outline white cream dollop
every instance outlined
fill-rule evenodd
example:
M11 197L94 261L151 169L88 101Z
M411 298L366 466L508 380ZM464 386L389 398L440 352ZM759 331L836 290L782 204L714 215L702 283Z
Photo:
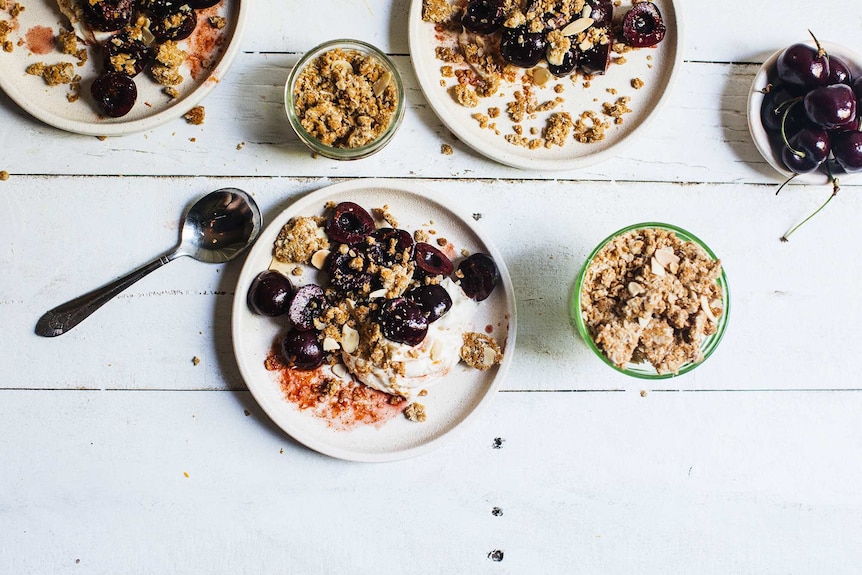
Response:
M447 278L440 285L446 289L452 300L452 306L445 315L429 325L426 337L420 344L413 346L389 341L385 342L389 358L386 365L375 365L367 359L343 352L342 359L345 365L355 378L368 386L383 392L409 398L422 388L443 377L459 362L464 333L470 330L477 307L476 302L465 295L459 286ZM393 362L403 362L404 374L396 373L390 364Z

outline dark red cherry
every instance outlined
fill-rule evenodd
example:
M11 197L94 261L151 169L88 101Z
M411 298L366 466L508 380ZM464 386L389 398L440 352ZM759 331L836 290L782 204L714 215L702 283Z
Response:
M558 65L548 63L548 70L555 76L560 77L564 77L572 73L578 65L580 52L577 46L572 46L564 55L562 63Z
M413 346L417 345L423 341L427 333L428 327L428 318L418 304L403 297L385 300L379 310L378 319L383 335L388 339L395 342Z
M545 35L541 32L533 33L528 31L526 26L515 28L504 28L500 46L500 52L503 59L511 64L525 68L530 68L538 64L545 55L546 44Z
M294 329L289 331L282 337L281 344L282 353L289 366L302 370L312 370L322 365L325 355L322 345L318 339L317 333L313 331L301 331Z
M768 131L775 132L781 132L782 121L786 124L785 131L789 134L795 133L808 122L801 99L796 90L787 85L779 85L773 87L764 97L761 107L761 122Z
M847 172L857 172L862 171L862 132L855 131L835 133L832 137L832 152L837 163Z
M641 2L634 5L623 18L622 34L625 42L634 47L647 47L654 46L662 41L666 33L666 28L659 10L656 5L651 2Z
M797 43L786 48L779 56L776 63L776 70L780 79L787 83L802 86L813 87L826 85L829 81L830 73L829 60L825 54L821 55L818 49L802 43Z
M415 245L414 254L418 272L422 275L429 276L435 276L439 275L448 276L454 270L454 266L451 261L442 251L431 245L423 242L420 242Z
M222 0L190 0L189 3L192 8L197 9L205 9L217 5Z
M347 253L342 253L338 250L332 251L326 261L326 271L328 272L331 286L341 292L354 292L361 291L364 286L370 286L372 277L368 270L369 261L364 251L359 249L359 245L351 246Z
M96 30L109 32L122 29L130 23L134 9L134 0L101 0L94 2L86 1L81 3L85 19L90 26Z
M110 117L121 117L129 113L135 103L137 96L137 88L134 82L128 75L118 72L109 72L97 78L91 86L91 93L96 103L105 114Z
M851 87L845 84L835 84L816 88L807 93L803 101L806 113L812 122L827 129L837 128L856 118L856 97Z
M861 76L853 80L852 87L857 100L862 100L862 76Z
M792 152L789 148L784 147L781 154L782 161L788 170L796 174L806 174L815 171L821 164L809 156L801 156Z
M369 213L359 205L352 202L342 202L335 207L326 224L325 229L330 238L340 243L353 244L359 243L375 230L374 220Z
M294 287L289 278L274 270L267 270L260 273L252 282L247 295L247 301L250 308L257 314L274 317L285 314L289 309L294 291Z
M368 246L367 252L373 262L389 268L397 263L405 264L411 260L414 241L410 233L402 229L385 227L374 230L370 235L375 239L375 243Z
M290 303L288 310L288 317L298 331L310 331L316 329L314 320L318 318L330 307L322 288L315 284L307 284L297 289Z
M132 38L129 32L123 31L109 38L104 45L105 59L106 57L105 68L111 71L121 72L132 77L136 76L144 69L151 59L151 50L142 40Z
M499 281L500 277L497 266L491 257L482 253L475 253L468 257L459 264L457 276L460 278L458 282L465 294L476 301L482 301L489 296Z
M846 63L838 57L834 56L829 56L829 65L830 69L829 84L834 84L841 83L851 85L853 80L850 70Z
M188 4L184 4L176 11L155 17L151 23L150 30L157 41L164 42L169 40L174 41L180 41L190 36L195 29L197 22L197 13Z
M501 28L506 16L501 0L470 0L467 5L461 20L462 25L469 31L481 34L490 34Z
M609 66L611 61L611 43L606 44L596 44L581 53L579 60L580 69L587 75L600 75L605 73Z
M405 293L405 297L409 300L417 304L425 314L429 323L432 323L447 313L451 307L453 302L447 290L442 286L438 284L430 284L417 287Z
M614 8L612 0L591 0L586 3L591 7L590 17L594 21L593 26L600 27L607 27L611 25L613 18L613 8Z
M801 130L790 138L789 141L794 150L801 151L819 164L827 159L831 150L830 136L825 130L815 127L809 127Z

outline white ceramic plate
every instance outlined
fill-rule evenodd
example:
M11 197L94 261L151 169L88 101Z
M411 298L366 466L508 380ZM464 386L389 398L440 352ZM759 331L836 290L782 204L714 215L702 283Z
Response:
M529 149L511 144L504 139L505 134L514 134L511 121L506 117L506 103L512 100L512 93L521 86L503 85L500 92L504 95L481 99L478 108L467 108L457 103L448 90L455 84L455 78L446 78L446 86L441 86L440 67L446 64L435 57L435 50L440 44L433 24L421 20L422 0L412 0L409 18L409 36L411 57L418 80L429 103L440 119L452 133L480 154L504 164L524 169L561 170L582 168L618 155L624 144L629 144L661 107L682 64L682 25L679 5L672 0L655 0L667 28L666 36L657 47L632 50L625 54L626 64L620 65L612 64L606 74L594 76L589 88L584 88L582 78L573 84L569 77L551 81L537 91L538 102L545 102L561 95L566 101L553 111L567 111L575 118L588 109L600 113L603 102L613 102L620 96L630 96L632 113L624 114L624 124L610 126L603 141L587 144L578 143L573 138L563 147ZM500 131L499 135L488 129L482 129L472 115L477 112L487 114L490 107L498 107L502 112L494 121ZM538 113L534 120L523 122L525 137L531 126L541 129L551 112ZM624 0L623 5L615 7L615 22L619 20L632 4L629 0ZM640 78L645 84L639 91L630 86L633 78ZM554 84L561 84L566 88L562 94L554 93ZM608 89L617 90L615 95L608 94Z
M299 442L319 452L338 458L359 461L386 461L408 458L430 450L477 414L480 408L489 402L513 359L516 328L515 300L510 279L501 255L480 231L467 219L432 199L433 191L407 183L382 180L360 180L338 184L318 190L294 202L267 226L250 252L238 280L232 314L232 330L235 355L246 384L262 408L277 425ZM483 373L459 363L447 376L427 387L429 394L417 400L426 405L427 421L422 423L411 422L400 414L380 426L361 425L345 430L331 427L328 421L301 410L285 399L276 373L265 370L264 361L275 340L286 329L287 319L258 316L248 310L246 295L253 279L271 264L273 243L283 225L292 217L320 215L326 202L353 201L369 210L387 205L401 228L413 231L422 228L435 230L454 245L456 253L463 249L488 253L499 266L501 282L488 299L480 303L474 326L480 332L488 325L493 326L493 335L506 351L501 364ZM314 274L306 272L298 283L317 281Z
M95 47L88 47L89 58L85 65L74 69L82 78L79 100L71 104L67 99L69 85L49 86L39 77L26 74L25 69L32 63L78 62L76 58L53 49L49 53L37 54L30 49L41 50L40 43L35 41L40 26L50 28L56 36L61 27L68 29L68 21L60 12L54 0L30 0L22 3L26 9L17 16L17 29L8 36L15 46L12 53L0 52L0 86L8 96L32 116L54 127L79 134L102 136L115 136L148 130L181 116L201 101L223 78L239 49L240 37L245 23L248 0L223 0L216 6L198 12L198 26L192 36L178 44L190 55L180 72L186 80L177 88L180 97L171 100L162 91L162 87L150 78L148 70L135 77L139 98L131 112L120 118L110 118L101 115L90 94L90 86L102 69L102 57ZM217 32L205 20L210 15L220 15L226 19L226 26ZM0 19L10 20L8 13L0 12ZM208 60L208 68L199 63Z
M793 175L783 164L780 151L772 147L769 136L762 123L760 112L765 95L761 92L769 83L775 84L777 80L777 74L775 70L776 61L784 49L777 51L765 61L756 75L749 94L747 118L750 132L755 145L762 157L785 179ZM862 59L852 51L842 46L827 42L821 42L822 47L830 54L840 57L848 66L854 79L862 73ZM824 173L817 171L809 174L802 174L795 177L793 181L797 183L814 184L824 184L829 183L829 177ZM843 182L857 174L841 173L840 177ZM814 41L805 42L814 47Z

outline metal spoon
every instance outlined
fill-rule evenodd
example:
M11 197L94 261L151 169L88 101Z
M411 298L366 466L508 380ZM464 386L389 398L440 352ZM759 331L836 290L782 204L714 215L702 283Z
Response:
M262 219L259 209L254 201L247 193L235 188L224 188L210 193L199 200L189 209L183 221L179 246L153 261L106 285L48 311L37 322L35 331L39 336L52 337L66 333L119 293L149 273L179 257L186 256L208 263L223 263L229 261L253 243L262 228Z

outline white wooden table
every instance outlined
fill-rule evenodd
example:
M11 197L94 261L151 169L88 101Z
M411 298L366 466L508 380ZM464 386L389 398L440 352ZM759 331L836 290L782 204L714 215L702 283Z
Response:
M11 176L0 184L0 504L0 573L86 573L857 573L862 562L862 378L859 371L862 269L858 244L862 198L859 184L845 183L839 198L785 244L777 238L827 197L825 187L790 186L775 198L776 176L758 155L746 130L745 101L759 62L812 29L822 38L861 50L862 8L848 1L685 2L685 63L668 103L637 143L612 160L578 172L540 173L510 169L483 158L453 139L427 105L411 70L406 36L408 0L294 0L257 0L235 66L204 102L208 117L200 127L179 120L147 133L105 140L64 133L35 121L0 94L0 168ZM328 458L300 446L267 419L247 390L233 359L229 318L240 261L217 267L181 259L144 279L63 338L39 339L32 330L40 314L151 259L176 242L178 219L190 200L220 186L247 189L270 219L297 197L337 181L370 176L416 180L469 213L482 213L480 224L503 254L512 276L520 317L513 365L490 407L454 441L423 457L389 464L356 464ZM697 233L722 257L729 277L733 305L726 337L709 362L691 374L653 385L617 374L592 355L568 321L567 303L575 276L596 242L624 225L647 220L668 221ZM299 54L326 39L345 36L371 41L392 55L406 82L409 109L395 145L366 160L344 163L312 158L290 130L282 106L283 81ZM452 156L439 153L444 141L455 148Z

